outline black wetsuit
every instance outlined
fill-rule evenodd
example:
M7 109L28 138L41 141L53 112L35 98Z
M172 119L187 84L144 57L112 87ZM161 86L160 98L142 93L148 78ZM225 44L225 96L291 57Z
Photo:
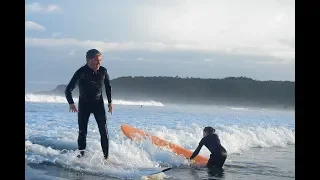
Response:
M103 85L105 85L106 92L108 103L112 103L111 96L111 87L108 73L106 68L100 66L99 70L93 71L88 65L84 65L75 72L72 78L66 88L65 93L66 98L69 104L73 104L72 91L78 84L79 88L79 94L78 117L78 124L79 128L78 141L78 148L83 156L83 151L86 147L86 143L87 129L89 117L92 112L95 118L98 125L99 130L101 139L101 144L103 152L105 158L108 158L109 140L108 135L107 124L107 120L102 92Z
M210 134L202 138L198 146L190 158L191 159L192 159L198 155L203 145L204 145L208 148L211 153L210 157L206 166L210 168L213 167L217 167L221 168L223 165L227 157L227 153L225 149L220 143L220 142L219 138L217 134L213 133L214 134Z

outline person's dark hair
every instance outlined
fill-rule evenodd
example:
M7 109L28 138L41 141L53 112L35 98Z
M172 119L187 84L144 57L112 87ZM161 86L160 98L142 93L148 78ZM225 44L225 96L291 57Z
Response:
M206 126L208 127L205 127L203 131L209 134L213 134L215 131L215 129L210 126Z
M96 56L101 54L101 52L96 49L91 49L87 51L86 56L86 60L88 61L90 59L94 58Z

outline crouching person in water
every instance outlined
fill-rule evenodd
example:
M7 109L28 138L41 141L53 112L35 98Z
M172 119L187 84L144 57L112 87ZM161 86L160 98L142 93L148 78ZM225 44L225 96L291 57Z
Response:
M207 147L211 153L211 154L206 166L209 168L215 167L216 168L222 168L222 167L224 164L227 157L227 152L223 146L221 145L220 140L217 134L215 134L215 129L209 126L207 127L205 127L203 131L203 137L199 143L198 147L196 149L191 156L190 159L191 160L196 157L199 153L203 145Z

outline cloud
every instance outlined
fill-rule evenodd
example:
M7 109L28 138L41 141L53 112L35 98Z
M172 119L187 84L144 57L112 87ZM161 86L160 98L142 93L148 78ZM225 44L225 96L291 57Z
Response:
M73 56L75 55L76 51L77 50L73 49L68 53L68 55Z
M233 55L245 55L260 56L294 60L295 53L293 48L284 43L280 41L276 41L272 43L261 46L254 46L239 44L232 44L226 45L223 43L217 42L214 44L209 45L205 43L179 43L151 42L109 42L86 40L79 40L71 38L62 38L58 39L50 38L34 38L26 37L25 41L27 46L37 47L44 48L42 47L53 48L82 48L86 49L91 48L96 48L103 52L118 51L143 51L154 52L193 51L205 53L217 53Z
M44 5L42 5L36 2L28 4L26 4L25 9L27 13L58 13L62 12L62 8L58 5L54 4Z
M147 51L151 52L178 51L192 51L233 55L242 55L259 56L293 60L295 59L295 48L294 44L295 40L295 6L293 1L289 0L262 0L257 3L253 0L245 0L241 1L233 0L224 1L208 0L164 0L162 1L139 1L130 5L130 16L124 16L116 11L106 11L104 2L102 1L92 6L85 4L80 5L71 13L76 18L81 18L82 22L79 26L79 30L76 34L77 38L72 37L59 34L52 35L53 38L38 39L30 37L27 38L27 45L32 46L55 48L66 47L71 48L98 48L104 51ZM123 22L123 26L119 26L108 18L110 14L103 14L107 12L111 12L118 16ZM92 22L99 22L100 30L88 28L88 24L92 25ZM89 40L89 38L98 40L102 38L112 40L107 42ZM110 29L110 25L114 27L114 31L110 32L105 28ZM62 29L58 31L68 34L74 34L71 32L67 32ZM43 7L37 3L33 3L34 7ZM86 14L94 10L99 14ZM66 30L73 25L71 21L70 24L66 25ZM87 11L80 10L86 5ZM60 24L61 28L65 27Z
M133 14L133 24L139 24L131 27L133 32L138 33L144 38L147 38L168 43L183 44L192 44L196 46L208 47L208 49L220 51L232 54L247 54L267 56L290 59L294 59L295 48L291 45L295 38L295 6L294 1L288 0L263 0L258 3L254 0L244 0L240 1L236 0L221 1L215 0L172 0L176 3L165 3L160 6L154 1L139 5Z
M135 60L141 61L145 60L144 59L140 57Z
M279 38L283 37L294 38L294 26L295 21L294 12L294 1L280 0L269 0L256 2L255 0L230 0L222 2L217 0L180 0L171 6L163 6L159 8L158 4L151 2L147 4L139 6L136 11L134 19L140 22L140 24L145 30L176 41L210 42L215 41L231 41L235 42L242 41L242 43L250 43L268 40L268 38ZM152 14L152 16L146 16L146 14Z
M25 28L28 30L38 30L42 31L46 29L45 27L37 23L30 21L25 21Z
M286 59L277 59L277 61L256 61L257 64L262 64L277 65L281 65L281 64L283 65L288 64L286 65L291 64L295 65L294 64L295 62L294 60Z
M112 56L108 58L111 60L124 60L124 58L116 56Z
M212 62L213 60L209 58L207 58L203 60L205 61L203 62Z
M44 33L39 36L34 36L30 32L25 38L30 72L37 72L42 68L36 67L50 64L55 72L57 68L62 73L69 74L75 63L82 64L84 55L88 49L97 48L105 53L104 57L117 76L128 75L139 75L143 73L147 75L172 75L203 76L212 77L246 75L253 77L269 78L274 79L285 78L294 79L295 39L295 5L293 0L262 0L258 3L254 0L230 0L226 1L210 0L185 0L137 1L125 0L127 6L123 6L123 1L99 1L92 3L85 1L81 3L73 0L67 2L63 1L36 1L40 3L25 3L29 19L38 23L53 31ZM53 71L53 77L39 77L37 73L28 78L34 79L41 78L59 79ZM59 12L63 11L63 15L44 16L38 13ZM61 5L50 9L48 3L55 3ZM39 53L40 53L47 58L39 58ZM139 57L145 59L145 61L139 61ZM146 68L150 68L150 72L144 71ZM59 72L60 80L64 80ZM163 69L158 71L155 67Z
M62 33L60 32L56 32L58 33L53 33L51 37L54 38L61 38L62 37Z

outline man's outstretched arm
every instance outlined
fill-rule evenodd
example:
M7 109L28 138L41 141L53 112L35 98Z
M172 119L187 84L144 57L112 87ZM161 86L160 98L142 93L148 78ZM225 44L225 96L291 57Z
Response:
M72 96L72 92L76 86L79 82L81 75L80 77L80 73L78 69L74 74L70 81L65 90L65 95L67 100L69 104L74 104L73 98Z
M108 101L108 104L111 104L112 102L112 89L110 81L109 75L107 71L107 69L105 69L105 76L104 81L106 93Z

